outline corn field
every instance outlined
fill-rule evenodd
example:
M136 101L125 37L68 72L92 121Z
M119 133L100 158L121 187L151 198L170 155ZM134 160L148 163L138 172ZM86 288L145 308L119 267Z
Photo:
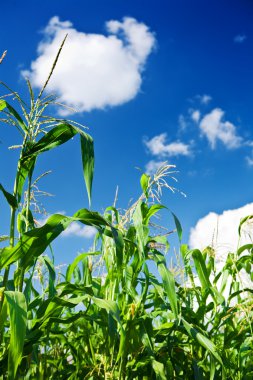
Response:
M72 121L48 116L48 109L57 102L53 95L43 95L47 82L37 97L27 79L30 98L29 105L15 92L4 85L7 93L12 95L13 105L3 96L0 100L1 122L17 128L23 140L12 190L6 189L3 182L0 186L3 201L8 203L10 210L10 236L1 236L0 263L1 276L0 295L0 378L9 380L20 379L118 379L122 380L167 379L197 380L214 379L249 380L253 378L253 308L252 289L243 284L240 274L246 272L252 280L253 244L247 244L228 254L224 266L218 270L215 260L215 250L208 246L204 251L190 250L185 244L181 244L182 228L176 216L160 203L162 191L169 189L173 167L169 165L162 166L153 177L143 173L140 179L140 197L126 210L118 209L115 204L106 208L103 214L86 209L81 209L71 216L56 214L50 216L41 227L36 222L36 209L33 205L35 188L40 178L34 178L34 170L40 155L52 150L78 135L80 139L80 152L88 198L90 203L94 165L93 139L82 126ZM60 277L47 252L53 242L73 221L93 227L97 230L92 249L88 252L79 254ZM156 215L161 211L171 214L180 245L180 257L176 268L168 268L168 254L173 255L170 250L170 233L155 227ZM239 227L239 236L242 228L253 216L245 216Z

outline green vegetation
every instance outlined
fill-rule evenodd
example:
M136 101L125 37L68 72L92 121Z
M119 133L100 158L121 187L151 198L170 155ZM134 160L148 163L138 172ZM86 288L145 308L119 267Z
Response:
M154 217L161 210L170 213L159 202L162 190L170 187L166 181L169 177L171 167L164 165L153 177L143 174L141 178L141 197L124 213L114 206L108 207L103 215L86 209L79 210L71 217L58 214L50 216L41 228L36 225L31 201L34 196L34 187L38 180L32 178L39 155L65 143L76 134L80 136L83 171L89 202L91 197L94 158L92 138L76 123L47 116L47 108L56 102L53 96L44 96L45 85L36 99L28 80L31 104L27 106L17 93L10 90L21 110L20 114L3 97L0 101L1 121L16 127L22 136L23 141L12 194L1 184L0 189L10 208L10 235L0 239L7 245L0 250L1 291L0 310L0 369L1 379L158 379L236 379L244 380L253 378L252 290L243 288L240 278L240 271L252 272L253 244L249 244L228 255L226 263L220 272L215 265L215 252L208 246L203 252L188 249L186 245L180 245L180 266L169 270L166 253L169 247L167 230L163 235L153 224ZM58 278L54 264L46 253L52 242L74 221L96 228L97 232L92 251L81 254L69 265L65 274ZM172 214L180 242L182 235L181 226L176 217ZM34 273L38 270L41 290L35 286ZM247 217L240 224L247 222Z

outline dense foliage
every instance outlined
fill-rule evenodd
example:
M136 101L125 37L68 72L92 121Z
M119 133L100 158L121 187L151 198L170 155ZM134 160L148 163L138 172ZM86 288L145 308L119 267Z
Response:
M0 317L0 373L2 379L188 379L253 379L252 290L245 287L240 279L241 270L251 275L253 244L249 244L228 255L224 267L218 272L215 263L215 251L208 246L203 252L188 249L186 245L180 245L180 257L179 269L168 268L167 255L170 234L154 225L154 219L158 212L166 208L159 203L162 188L169 186L165 179L170 175L171 166L165 165L153 177L143 174L141 178L142 195L129 209L123 212L114 206L108 207L103 215L86 209L79 210L72 217L56 214L49 217L44 225L38 226L35 220L35 189L38 181L33 179L34 168L39 155L66 142L76 134L80 136L84 177L90 201L94 163L93 140L82 127L70 121L44 116L48 106L56 102L52 96L44 96L44 87L36 100L28 80L31 102L28 107L16 92L9 91L21 107L22 117L4 97L0 101L1 121L17 127L22 137L22 145L12 194L1 184L0 189L11 210L9 237L1 237L2 242L7 244L0 251L1 284ZM52 261L46 253L52 242L74 221L96 228L97 232L93 247L89 252L80 254L68 267L66 273L59 277ZM180 241L182 233L181 226L176 217L172 214ZM249 217L241 221L241 226L248 221Z

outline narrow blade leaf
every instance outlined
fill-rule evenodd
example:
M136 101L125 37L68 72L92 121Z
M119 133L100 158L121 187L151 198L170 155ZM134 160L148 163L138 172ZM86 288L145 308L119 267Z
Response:
M15 379L18 367L21 360L26 332L27 316L27 307L25 297L22 293L15 291L6 291L5 294L8 306L10 318L10 326L11 332L9 349L8 358L8 379L11 380Z

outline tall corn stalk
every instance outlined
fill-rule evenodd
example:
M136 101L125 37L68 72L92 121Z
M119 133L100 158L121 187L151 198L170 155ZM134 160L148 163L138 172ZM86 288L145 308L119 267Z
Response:
M253 244L249 244L228 255L225 266L218 271L215 264L215 253L210 247L203 251L191 250L181 243L182 277L175 277L174 272L168 268L167 255L171 231L154 229L154 219L158 212L170 212L160 201L162 190L167 188L174 190L169 181L174 169L171 165L162 166L153 177L143 174L140 181L142 195L123 213L115 204L107 208L103 215L86 209L79 210L71 217L58 214L52 215L41 228L36 227L33 210L31 206L33 175L39 155L66 142L76 134L80 135L83 170L89 201L91 197L94 157L92 138L78 125L71 121L46 116L45 111L57 101L51 96L44 96L44 91L57 61L58 54L48 78L39 95L35 97L29 82L30 104L26 104L17 93L8 89L21 109L21 115L2 97L0 101L1 120L17 128L22 138L21 150L12 194L1 184L0 189L11 210L9 244L0 250L1 283L0 292L0 329L1 337L0 360L0 377L4 379L118 379L124 380L157 379L249 379L253 378L252 289L246 288L240 280L240 274L244 270L250 275L252 271ZM97 232L92 250L77 256L64 273L57 280L57 270L45 252L52 242L74 221L97 228ZM180 242L182 239L182 227L173 212L172 217ZM41 285L41 291L36 285L34 276L36 269ZM239 234L243 225L249 218L241 221Z

